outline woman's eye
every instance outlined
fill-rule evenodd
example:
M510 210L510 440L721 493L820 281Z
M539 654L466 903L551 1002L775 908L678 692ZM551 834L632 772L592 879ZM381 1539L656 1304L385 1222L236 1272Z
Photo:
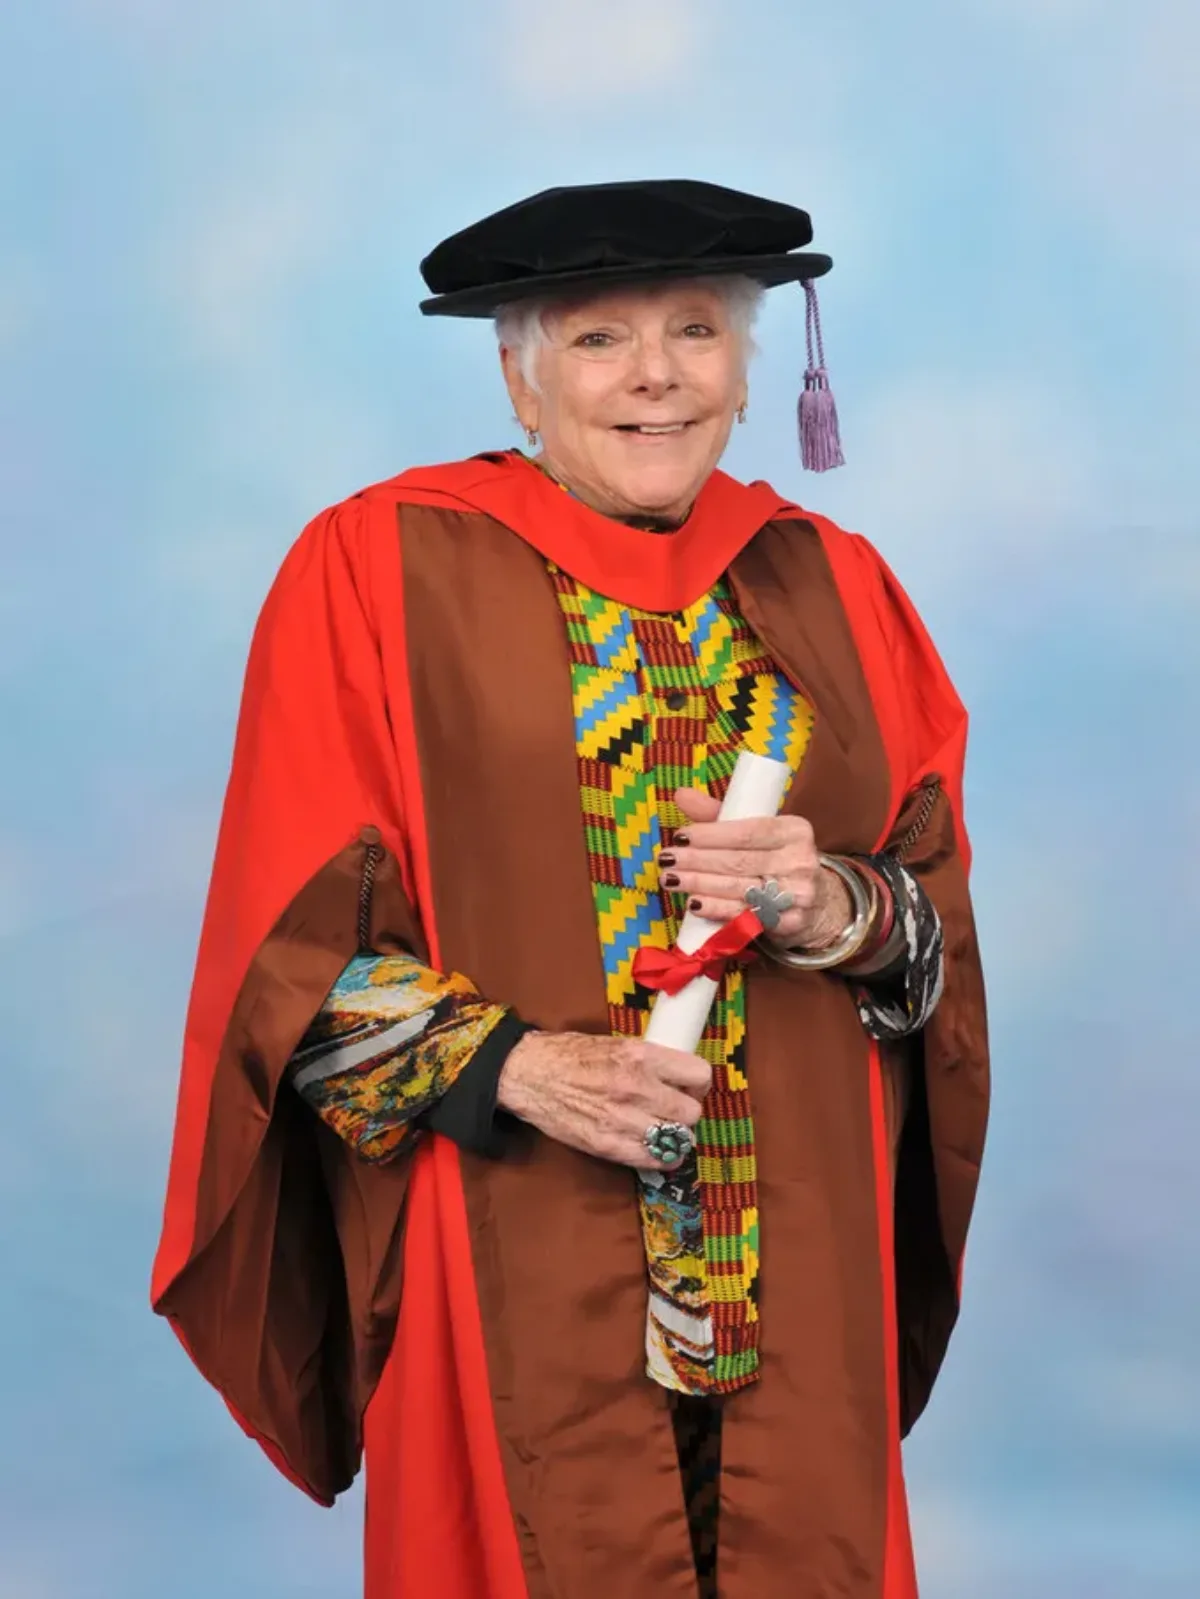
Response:
M612 342L610 334L599 332L591 332L580 336L576 341L577 346L588 348L603 348Z
M685 337L712 337L715 330L706 324L694 323L688 325L684 330Z

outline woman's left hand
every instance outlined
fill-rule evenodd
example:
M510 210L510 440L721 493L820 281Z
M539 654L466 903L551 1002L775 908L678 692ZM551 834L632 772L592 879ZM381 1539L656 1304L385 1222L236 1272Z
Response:
M713 922L726 923L746 910L745 891L773 879L784 893L794 895L794 904L782 914L778 926L764 935L779 946L819 948L834 942L852 921L854 907L840 878L820 866L813 828L806 819L790 815L741 821L718 821L719 801L702 791L689 788L679 790L673 798L688 821L674 843L659 855L660 878L666 891L686 896L689 908Z

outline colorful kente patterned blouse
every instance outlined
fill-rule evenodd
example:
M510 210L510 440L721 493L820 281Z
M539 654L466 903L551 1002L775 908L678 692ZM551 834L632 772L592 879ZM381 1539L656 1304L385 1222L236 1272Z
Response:
M394 1154L409 1135L418 1117L453 1087L508 1014L505 1007L483 1001L467 979L457 974L442 976L408 955L382 956L358 955L344 969L291 1059L290 1072L293 1085L331 1127L367 1160L383 1160Z
M656 854L685 822L672 797L680 786L700 787L722 798L741 748L799 767L812 729L812 708L780 674L739 615L723 582L685 611L664 615L617 605L558 570L552 573L568 626L581 798L612 1032L639 1036L654 996L634 983L630 968L640 945L672 946L686 902L660 890ZM665 1387L688 1393L729 1392L753 1378L757 1365L758 1212L754 1138L744 1061L745 1005L743 972L732 964L723 977L698 1051L713 1067L713 1086L696 1131L696 1151L676 1173L639 1175L639 1195L650 1282L647 1346L647 1372Z
M721 798L743 747L800 767L812 727L812 708L780 673L739 614L724 581L682 613L650 613L618 605L550 566L569 639L581 806L613 1034L640 1036L654 996L632 981L632 957L642 944L671 947L685 902L661 890L655 857L685 820L671 798L679 787L700 787ZM742 971L731 965L722 980L699 1052L713 1067L713 1086L697 1128L695 1153L676 1173L639 1173L638 1190L648 1270L647 1372L666 1388L688 1394L725 1394L755 1380L758 1367L758 1209L751 1089L744 1072L745 998ZM512 1020L503 1006L483 1001L463 977L441 977L407 958L363 956L350 963L301 1045L292 1066L294 1084L321 1116L371 1159L390 1155L441 1095L449 1105L469 1068L493 1039L493 1104L496 1043ZM875 1037L899 1037L923 1027L941 992L941 928L931 903L898 861L873 856L893 891L907 951L903 967L884 984L860 985L857 998L863 1026Z

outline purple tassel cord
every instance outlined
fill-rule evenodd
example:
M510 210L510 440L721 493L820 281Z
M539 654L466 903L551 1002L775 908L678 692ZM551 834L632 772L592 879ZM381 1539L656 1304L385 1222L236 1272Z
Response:
M799 426L801 457L804 469L820 473L844 465L836 403L826 373L819 307L815 286L811 280L803 283L806 298L807 367L804 388L799 404Z

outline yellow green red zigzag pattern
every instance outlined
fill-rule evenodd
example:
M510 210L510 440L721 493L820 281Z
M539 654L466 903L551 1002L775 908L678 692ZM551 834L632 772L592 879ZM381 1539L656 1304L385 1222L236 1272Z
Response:
M647 613L607 600L552 565L550 569L568 633L582 810L612 1031L617 1035L640 1036L653 996L632 981L632 959L643 943L665 948L674 942L684 905L661 892L655 858L684 820L672 797L680 786L696 786L721 798L743 747L798 767L808 744L813 712L801 694L783 678L739 614L724 581L682 613ZM728 1393L755 1379L758 1361L758 1208L753 1126L744 1064L745 992L741 970L732 967L723 979L699 1052L714 1066L713 1087L697 1130L697 1157L670 1188L641 1187L640 1201L651 1289L672 1308L671 1324L704 1327L704 1336L662 1335L656 1376L669 1367L669 1386L690 1393Z

